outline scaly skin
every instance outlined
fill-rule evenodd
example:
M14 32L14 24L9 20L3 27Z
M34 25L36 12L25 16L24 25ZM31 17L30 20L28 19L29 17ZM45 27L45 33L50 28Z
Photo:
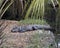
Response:
M13 32L23 32L36 30L42 30L40 29L48 30L52 30L52 28L48 25L28 25L26 26L19 26L15 27L10 31Z

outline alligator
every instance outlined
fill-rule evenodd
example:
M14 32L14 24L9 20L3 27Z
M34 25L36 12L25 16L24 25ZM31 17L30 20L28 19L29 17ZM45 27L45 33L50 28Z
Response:
M44 29L45 30L51 30L52 31L53 30L52 27L51 27L48 25L28 25L26 26L18 26L12 27L14 28L10 31L12 32L24 32L29 31L40 30Z

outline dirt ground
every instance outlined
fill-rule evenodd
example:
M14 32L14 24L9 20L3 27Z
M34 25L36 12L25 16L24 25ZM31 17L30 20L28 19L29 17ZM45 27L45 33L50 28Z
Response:
M30 31L30 32L19 33L19 32L13 33L13 32L11 32L11 30L14 26L20 25L18 21L10 21L10 20L0 20L0 24L2 24L2 26L0 28L4 28L4 29L2 29L2 32L4 32L5 33L5 43L3 43L4 44L4 46L7 46L7 48L10 48L13 47L13 48L24 48L25 46L28 43L29 37L32 36L34 34L34 31ZM5 27L5 28L4 27Z
M45 29L43 33L43 30L30 31L21 33L17 32L13 32L15 33L11 32L11 30L14 26L18 26L23 25L19 23L19 21L5 20L0 20L0 32L3 32L4 36L3 37L1 41L0 39L0 42L3 41L2 46L1 44L2 48L27 48L25 47L29 44L27 43L31 43L29 42L32 36L36 34L35 33L39 32L38 33L38 34L41 33L39 34L44 33L40 36L44 38L40 40L44 43L43 44L47 45L51 42L50 39L51 41L51 38L53 43L54 37L50 32L51 31L46 31ZM44 41L45 42L42 41L43 39ZM48 41L49 41L50 41L49 43ZM45 35L44 36L44 34L45 34ZM39 39L40 39L40 38L39 37ZM55 47L54 46L54 48L55 48Z

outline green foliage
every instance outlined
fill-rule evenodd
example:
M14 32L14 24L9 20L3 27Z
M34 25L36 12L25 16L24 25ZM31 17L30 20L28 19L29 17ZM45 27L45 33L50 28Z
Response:
M26 13L25 19L26 17L27 19L30 14L32 9L32 7L33 7L36 0L33 0L27 12Z
M4 14L8 9L14 1L12 0L9 2L9 0L6 0L3 4L0 9L0 20Z
M44 19L42 23L42 20L38 19L23 19L25 20L21 20L20 23L21 24L25 24L23 25L28 24L47 24L47 23Z
M4 0L0 0L0 8L2 4Z
M27 17L28 19L30 15L30 18L35 18L40 19L41 16L41 19L44 15L44 0L33 0L30 5L30 6L27 11L25 16L25 20Z
M55 27L56 31L56 34L60 34L60 0L58 0L59 2L59 6L56 17L56 29Z
M43 32L40 33L37 31L37 33L35 33L31 36L29 40L30 40L27 46L25 47L28 48L52 48L54 47L49 44L45 45L44 46L43 40L46 36L47 37L46 35L45 37L46 33L45 34L44 36L44 33L43 34L44 31L43 29ZM43 35L44 37L43 39ZM45 43L46 43L46 42L45 41ZM48 42L47 41L47 43L48 43Z

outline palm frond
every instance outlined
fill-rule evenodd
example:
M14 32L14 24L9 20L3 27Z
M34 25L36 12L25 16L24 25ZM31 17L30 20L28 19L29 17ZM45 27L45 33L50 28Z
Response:
M34 0L31 2L30 7L28 9L26 13L25 18L28 18L29 16L30 15L31 18L38 18L39 19L39 18L44 16L44 0ZM30 14L31 14L31 15Z
M0 20L4 14L13 3L15 1L12 0L9 2L7 6L6 5L8 1L9 0L6 0L2 6L0 10ZM4 7L5 7L5 8L4 9Z

